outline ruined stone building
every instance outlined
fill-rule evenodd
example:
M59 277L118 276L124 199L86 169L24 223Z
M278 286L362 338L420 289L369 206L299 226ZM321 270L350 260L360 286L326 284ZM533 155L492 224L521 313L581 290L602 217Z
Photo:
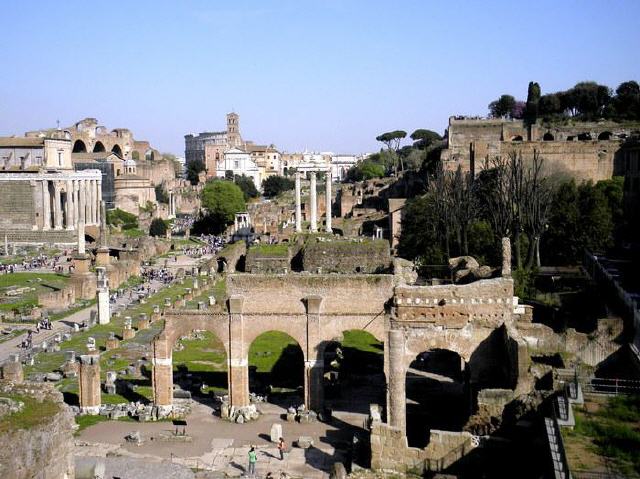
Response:
M202 132L197 135L191 134L185 135L185 160L187 165L192 162L198 160L204 163L209 177L216 176L219 163L224 160L224 152L232 148L241 148L245 145L241 136L239 122L239 115L233 112L226 115L227 123L226 130L214 132Z
M615 174L622 174L618 160L621 146L626 139L640 131L640 125L627 125L608 121L594 122L574 122L566 124L548 124L539 122L529 126L522 120L500 119L481 119L458 117L450 117L447 138L447 147L441 152L441 158L446 169L455 170L460 165L464 171L477 172L484 168L486 158L504 157L513 152L521 153L525 158L531 158L535 150L544 158L549 171L563 173L580 180L591 180L596 181L610 178Z
M47 136L15 138L0 138L0 187L2 191L0 198L0 236L6 236L8 241L34 243L75 243L77 225L81 222L95 231L100 223L102 194L102 175L99 169L85 169L81 171L74 171L71 158L72 144L68 135L63 132L54 132Z
M111 130L99 124L96 118L85 118L71 126L64 128L38 130L27 132L25 137L38 137L50 135L57 130L61 131L72 141L72 153L83 153L92 152L96 153L107 152L112 152L124 159L131 158L135 160L146 159L150 160L159 159L160 155L158 151L151 148L149 142L135 140L131 131L125 128L118 128Z

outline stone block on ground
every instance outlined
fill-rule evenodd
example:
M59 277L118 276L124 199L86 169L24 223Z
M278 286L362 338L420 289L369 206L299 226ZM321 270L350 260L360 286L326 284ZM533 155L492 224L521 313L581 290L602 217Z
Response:
M279 423L274 423L271 427L270 434L270 438L271 442L276 443L278 442L280 437L284 437L282 435L282 425Z
M296 442L296 445L298 448L307 449L313 446L314 442L312 438L308 436L300 436Z

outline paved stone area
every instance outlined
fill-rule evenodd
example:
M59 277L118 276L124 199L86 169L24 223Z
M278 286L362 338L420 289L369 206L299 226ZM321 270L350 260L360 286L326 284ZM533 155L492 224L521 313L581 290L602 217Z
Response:
M190 442L179 442L165 439L173 433L173 425L167 422L149 423L137 423L114 421L100 423L85 430L81 433L76 444L76 455L81 456L125 456L153 462L166 461L220 474L220 477L242 477L247 467L249 445L255 445L258 452L257 477L262 478L270 471L278 478L281 471L287 472L292 478L321 479L328 478L332 463L346 461L346 451L353 434L364 419L363 414L349 413L337 413L331 424L319 423L310 424L288 423L281 419L284 409L272 404L261 404L259 408L263 413L259 420L241 425L230 423L213 415L209 404L194 403L192 413L187 419L187 434L190 438ZM270 426L275 422L282 424L284 437L291 449L284 461L280 461L277 446L269 441ZM311 436L315 445L307 450L290 446L300 436ZM140 446L125 442L124 437L132 431L141 431L143 442Z

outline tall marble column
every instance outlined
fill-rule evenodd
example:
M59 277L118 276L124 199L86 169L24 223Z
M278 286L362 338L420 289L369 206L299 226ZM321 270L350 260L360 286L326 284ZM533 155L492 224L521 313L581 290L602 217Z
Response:
M51 227L51 212L50 208L51 204L49 191L48 184L48 180L43 180L41 185L42 191L43 215L43 230L49 230Z
M53 181L54 193L54 229L62 229L62 217L61 198L60 189L61 187L60 182Z
M295 224L296 232L302 232L301 219L301 183L300 172L296 170L295 177Z
M325 197L326 215L326 232L331 233L332 231L332 195L331 191L332 185L332 171L330 166L326 173Z
M66 191L65 214L65 225L66 229L73 229L72 208L72 181L67 179L66 184Z
M74 212L75 226L77 227L80 221L80 184L81 180L74 180Z
M316 180L316 172L313 170L310 174L310 230L313 232L317 232L317 196L316 187L317 189Z
M86 224L86 193L85 180L80 180L79 183L79 221Z
M96 203L95 184L95 180L89 180L90 204L90 220L91 224L96 225Z
M96 224L100 224L101 220L102 208L102 200L101 183L102 183L101 179L98 179L96 183L97 205L97 211Z

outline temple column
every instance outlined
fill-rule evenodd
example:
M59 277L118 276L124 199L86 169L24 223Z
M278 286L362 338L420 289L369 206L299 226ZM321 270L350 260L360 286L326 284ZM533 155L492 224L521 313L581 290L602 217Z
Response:
M51 214L50 205L51 207L50 196L48 186L48 180L42 180L42 192L43 214L43 230L49 230L51 227Z
M79 183L79 221L86 224L86 193L85 180L80 180Z
M74 179L73 184L73 209L74 223L74 227L77 227L79 220L79 181Z
M296 170L295 175L295 224L296 232L302 232L301 219L301 185L300 172Z
M97 214L98 206L97 201L96 186L96 182L95 180L91 180L91 195L92 221L94 225L98 224L97 221Z
M326 232L331 233L332 231L332 198L331 194L332 182L332 171L330 166L326 173L325 196L326 218Z
M310 230L313 232L317 232L317 204L316 181L316 172L312 171L310 174Z
M402 330L390 330L388 334L389 342L388 353L389 351L389 363L387 378L388 385L387 410L387 417L388 423L392 426L400 429L406 436L406 392L404 360L404 352L405 344L404 335Z
M62 229L62 218L61 197L60 190L61 186L59 182L53 181L54 195L54 229Z
M86 221L85 224L92 224L91 217L91 180L84 180L85 207L85 217Z
M96 183L97 207L97 211L96 224L100 224L101 220L102 206L102 197L101 186L102 180L98 179Z
M65 225L66 229L73 229L73 220L72 216L73 212L72 203L72 191L73 187L72 184L72 180L66 180L66 191L65 214L66 214L65 221Z

